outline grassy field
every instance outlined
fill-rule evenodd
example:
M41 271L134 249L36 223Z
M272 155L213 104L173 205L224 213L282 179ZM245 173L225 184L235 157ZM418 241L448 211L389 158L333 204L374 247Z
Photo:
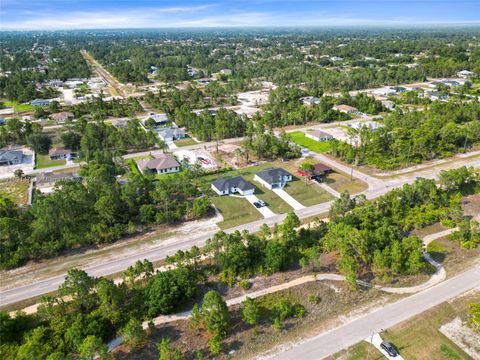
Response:
M6 101L2 104L6 107L13 107L15 112L17 112L30 111L35 109L35 106L33 106L29 104L18 104L17 102L11 101Z
M351 194L356 194L361 192L367 189L368 185L364 182L356 178L350 179L350 176L340 172L334 171L326 175L325 183L336 191L341 193L347 190Z
M52 161L48 155L41 155L37 153L35 157L35 169L39 169L53 167L58 166L65 165L66 161L65 159L53 160Z
M262 216L246 199L229 196L219 196L211 198L213 203L217 207L224 219L223 221L217 224L222 229L226 229L264 218Z
M7 181L0 181L0 193L5 195L18 205L23 205L27 204L28 198L28 193L29 181L24 179L25 180L16 179L12 179Z
M331 149L331 145L329 141L322 141L318 142L305 136L305 133L300 131L289 133L289 135L296 144L306 148L317 153L323 153L328 151Z
M197 142L190 137L188 137L174 141L174 143L177 147L181 147L194 145L198 144Z
M449 240L447 236L444 238L438 239L430 243L427 247L428 252L430 253L434 260L441 263L447 272L447 276L451 277L473 266L480 258L480 247L468 250L461 247L459 241Z
M293 181L287 183L284 190L298 201L305 206L311 206L329 201L335 198L312 181L306 182L298 177L293 176Z
M464 351L457 346L439 331L440 327L458 317L465 320L469 304L475 302L480 302L480 291L456 298L452 301L443 303L411 319L381 333L383 339L392 343L399 351L401 356L406 359L418 360L425 359L448 360L453 360L472 359ZM367 354L371 354L368 359L383 359L384 357L374 348L366 342L362 342L329 358L331 360L341 358L347 360L367 359Z

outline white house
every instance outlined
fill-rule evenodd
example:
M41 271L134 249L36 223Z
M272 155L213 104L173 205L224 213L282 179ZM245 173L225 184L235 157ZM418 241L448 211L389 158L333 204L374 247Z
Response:
M254 185L249 182L245 180L240 176L229 178L220 178L216 180L211 184L211 188L219 195L227 195L235 193L242 195L250 195L254 194L255 190Z
M320 104L320 100L318 97L308 96L306 97L304 97L300 98L300 101L305 105L311 106L312 105L316 105Z
M254 180L259 182L264 186L270 189L283 188L288 182L292 180L292 175L284 169L280 168L268 168L254 175Z
M361 128L366 127L373 131L377 130L378 128L383 127L383 124L380 123L376 121L365 121L367 122L362 122L352 123L348 124L348 126L354 129L358 130Z
M475 74L474 72L466 70L462 70L457 73L457 76L464 79L468 79L474 76Z
M352 106L343 104L341 105L334 105L332 109L335 110L345 113L350 114L357 114L359 113L358 109Z
M172 155L166 154L162 154L154 158L143 158L136 161L137 166L140 172L144 174L147 172L151 172L159 174L175 173L180 171L180 165L176 159Z
M318 130L307 130L305 133L306 137L316 141L326 141L334 139L332 135L322 131Z
M158 134L161 139L166 142L171 142L175 140L181 139L185 137L185 131L179 128L163 128L158 131Z

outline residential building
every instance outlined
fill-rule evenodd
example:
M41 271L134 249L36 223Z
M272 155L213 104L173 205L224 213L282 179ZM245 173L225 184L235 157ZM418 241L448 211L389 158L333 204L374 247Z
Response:
M334 139L332 135L322 131L318 130L307 130L305 133L306 137L307 137L316 141L326 141Z
M0 118L0 126L5 125L7 120L5 118L1 117Z
M155 121L156 126L166 126L169 120L167 115L165 114L160 114L150 113L146 120L151 119Z
M254 176L254 180L260 182L264 186L270 189L282 188L293 178L291 174L285 170L281 168L268 168L259 172Z
M162 154L154 158L145 158L137 160L136 163L139 170L143 175L147 172L152 172L158 174L176 173L180 171L180 164L172 155L168 154Z
M451 87L453 87L460 86L460 82L459 82L455 80L443 80L442 83Z
M252 195L255 191L255 186L241 177L242 176L235 176L237 177L220 178L216 180L211 184L211 188L219 195L227 195L237 193L241 195Z
M462 70L457 73L457 76L464 79L468 79L474 76L475 74L474 72L466 70Z
M75 154L76 153L71 150L63 147L54 147L49 150L49 156L51 160L66 159L70 160Z
M364 127L366 127L373 131L377 130L378 128L383 127L383 124L380 123L376 121L365 121L367 122L362 122L352 123L348 124L348 126L354 129L358 130Z
M30 105L35 106L48 106L50 102L50 100L42 99L36 99L32 101L31 100Z
M332 170L329 166L319 163L315 164L314 164L312 169L313 170L309 171L298 169L298 173L305 177L309 179L318 179L323 175L332 171Z
M220 74L225 75L227 76L232 74L232 70L230 69L221 69L220 72Z
M50 115L50 118L56 122L59 123L63 123L68 120L73 120L74 118L74 114L70 112L58 112L60 113L55 113Z
M111 122L112 126L118 129L127 127L128 123L128 119L112 119Z
M341 105L335 105L333 106L333 110L336 110L344 113L351 114L357 114L359 113L358 109L352 106L343 104Z
M35 182L36 188L41 189L39 190L50 188L54 186L58 181L69 180L78 180L81 178L78 174L67 172L61 172L57 173L51 172L43 172L35 176Z
M4 166L17 165L22 163L23 162L23 158L24 156L22 151L18 150L0 150L0 166Z
M387 109L392 110L394 109L396 105L393 101L389 100L382 100L381 102L383 106Z
M185 133L183 129L177 128L163 128L158 131L158 134L161 139L166 142L172 142L179 139L185 138Z
M432 100L439 100L444 101L448 99L449 95L444 93L438 92L440 91L432 91L428 93L428 97Z
M309 97L304 97L300 98L300 101L305 105L309 106L316 105L320 104L320 100L318 97L308 96Z

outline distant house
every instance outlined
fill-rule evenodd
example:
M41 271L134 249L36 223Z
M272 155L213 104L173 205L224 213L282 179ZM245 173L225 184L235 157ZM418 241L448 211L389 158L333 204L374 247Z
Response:
M254 185L244 179L240 175L235 177L225 178L220 178L216 180L211 184L211 188L219 195L227 195L235 193L238 193L242 195L251 195L254 193L255 189Z
M56 122L59 123L63 123L68 120L73 120L74 118L74 114L70 112L58 112L60 113L55 113L50 115L50 118Z
M151 119L155 122L156 126L165 126L168 122L169 120L167 115L165 114L160 114L150 113L147 119Z
M128 119L112 119L111 122L112 126L116 128L123 128L127 127L128 123Z
M358 130L365 127L373 131L374 131L380 128L381 127L383 127L383 124L380 123L375 121L365 121L367 122L362 122L352 123L348 124L348 126L354 129Z
M49 156L51 160L66 159L71 159L75 154L76 153L71 150L63 147L54 147L49 150Z
M180 165L178 161L171 155L167 154L162 154L154 158L145 158L137 160L136 163L139 170L142 174L149 172L160 174L174 173L180 171Z
M0 150L0 166L4 166L17 165L22 163L23 162L23 158L24 156L22 151L18 150Z
M357 114L359 113L358 109L352 106L343 104L341 105L337 105L333 106L333 110L335 110L348 114Z
M383 88L381 88L373 90L372 93L376 95L383 96L393 96L397 95L397 91L394 89L387 87Z
M64 180L80 180L80 176L77 174L66 172L55 173L53 172L43 172L35 176L35 182L37 188L46 188L53 187L56 182Z
M301 175L310 179L315 179L320 177L323 175L332 171L332 169L326 165L319 163L315 164L314 163L312 170L310 171L303 170L299 169L298 172Z
M432 100L440 100L444 101L448 99L449 95L444 93L442 93L438 91L433 91L429 93L428 92L428 97Z
M390 100L382 100L381 102L383 106L387 109L391 110L395 108L396 104L392 101Z
M220 72L222 75L226 75L227 76L232 74L232 70L230 69L221 69Z
M307 137L316 141L325 141L332 140L333 138L333 136L325 132L318 130L307 130L305 133L306 137Z
M453 87L460 86L460 82L459 82L455 80L443 80L442 83L451 87Z
M254 180L260 182L264 186L270 189L283 188L286 184L288 182L292 180L292 175L284 169L280 168L268 168L259 172L254 176Z
M35 106L48 106L50 102L50 100L42 99L36 99L32 101L31 100L30 105Z
M0 126L7 124L6 123L6 119L2 117L0 117Z
M316 105L320 104L320 100L318 97L308 96L309 97L304 97L300 98L300 101L305 105L309 106Z
M186 136L184 130L179 128L163 128L158 131L158 134L161 139L166 142L172 142L172 141L184 138Z
M474 72L466 70L462 70L457 73L457 76L464 79L468 79L474 76L475 74Z

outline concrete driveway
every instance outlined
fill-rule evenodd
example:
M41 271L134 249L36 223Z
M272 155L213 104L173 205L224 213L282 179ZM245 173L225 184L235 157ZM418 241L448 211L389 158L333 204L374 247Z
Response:
M399 355L395 357L390 356L387 352L380 347L380 345L383 341L379 333L376 333L372 336L364 340L370 343L382 353L387 359L394 360L404 360L402 359L404 358Z
M266 206L259 208L255 207L256 206L252 204L255 202L259 201L258 197L255 195L246 195L244 196L255 208L257 210L261 213L264 218L275 216L276 214L273 212Z
M305 206L304 206L295 199L284 190L282 189L272 189L272 191L273 191L286 202L295 210L299 210L305 208Z

